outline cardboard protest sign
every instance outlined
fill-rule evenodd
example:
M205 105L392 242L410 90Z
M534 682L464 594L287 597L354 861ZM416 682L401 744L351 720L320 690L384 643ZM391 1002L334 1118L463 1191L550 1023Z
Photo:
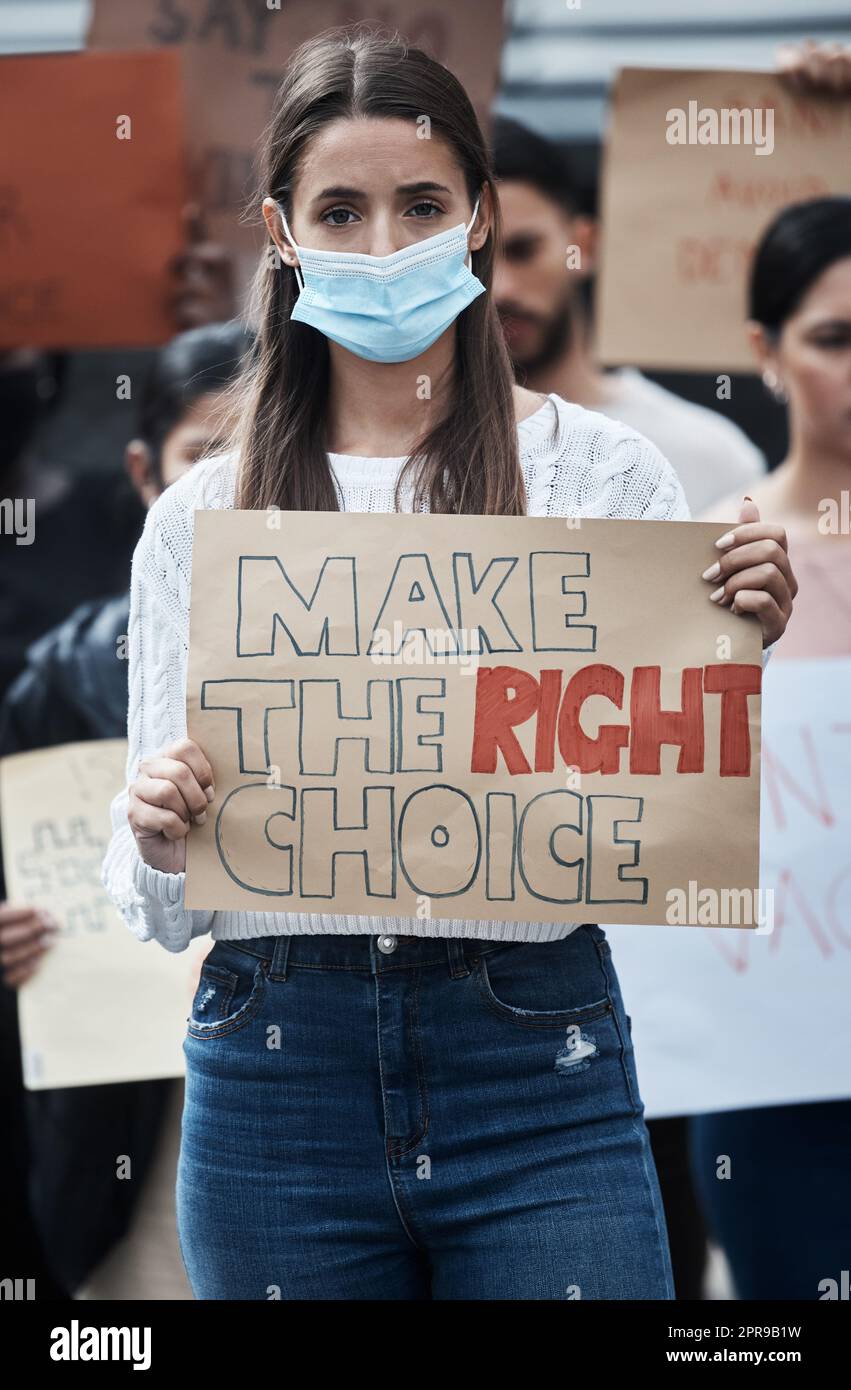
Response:
M772 656L765 674L763 705L762 912L767 930L656 927L642 932L627 926L606 926L626 1008L631 1017L641 1091L649 1118L851 1097L851 928L848 911L851 878L851 660L847 658L785 662Z
M603 362L659 369L727 372L756 370L745 334L747 273L754 246L768 223L787 204L816 197L851 193L851 164L846 156L851 132L851 99L800 93L771 73L625 69L614 84L603 175L601 271L597 299L599 353Z
M760 634L757 623L711 605L701 574L716 554L717 524L422 515L199 511L195 523L187 704L189 733L211 758L217 795L205 824L189 832L186 895L187 907L460 919L665 921L671 897L693 881L709 892L756 888L758 849Z
M13 55L0 58L0 125L7 134L0 151L0 348L27 346L58 348L156 345L168 339L175 330L168 310L168 263L183 247L181 211L185 196L179 62L177 54L147 53Z
M0 761L0 821L8 901L49 909L62 926L57 941L43 959L34 978L19 990L19 1016L25 1084L29 1090L179 1076L184 1073L182 1042L194 992L199 960L212 944L209 938L194 942L189 952L175 957L154 944L142 945L131 933L100 885L101 866L110 834L109 804L125 777L126 743L120 739L67 745L10 756Z
M504 0L476 0L476 5L461 5L455 0L386 0L374 5L352 0L284 0L280 3L247 4L244 0L95 0L87 42L92 49L164 46L179 50L183 59L190 172L194 195L205 209L208 235L235 252L239 284L245 289L267 239L259 205L245 213L256 182L255 146L271 115L272 104L287 58L300 43L329 28L368 19L401 33L413 44L425 49L459 76L481 116L487 114L496 90L504 25Z

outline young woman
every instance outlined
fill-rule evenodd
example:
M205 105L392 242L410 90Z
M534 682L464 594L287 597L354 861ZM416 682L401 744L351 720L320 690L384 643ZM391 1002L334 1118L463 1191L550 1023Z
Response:
M212 770L203 750L186 739L184 705L193 509L200 507L264 508L686 518L678 479L656 448L627 428L568 403L515 388L489 290L498 214L488 155L470 101L450 73L419 51L368 33L325 34L296 52L284 77L263 150L264 216L277 252L259 269L259 350L246 389L241 432L230 454L203 463L154 506L133 564L129 791L117 799L104 880L135 933L175 951L211 929L216 941L196 997L186 1039L187 1087L178 1188L179 1233L192 1288L200 1298L368 1299L672 1298L669 1256L627 1022L604 933L595 925L188 911L182 906L186 834L214 797ZM783 531L753 519L727 540L706 594L759 616L768 643L786 626L793 585ZM564 1045L572 1024L581 1027L582 1049Z
M851 658L851 537L847 523L851 478L851 197L817 199L786 208L767 229L755 253L750 282L751 339L768 389L789 407L789 449L785 461L754 490L754 500L789 529L802 582L801 596L776 661ZM694 1170L714 1234L728 1257L738 1295L744 1299L815 1299L825 1295L823 1281L840 1278L851 1251L851 1211L846 1196L851 1158L851 1099L739 1109L697 1116L691 1124ZM769 679L762 711L765 741L782 748L782 733L773 734L775 714L785 735L792 713L785 693L778 709ZM804 849L800 861L784 859L784 867L805 893L813 872ZM772 1095L790 1076L781 1046L773 1052L776 1073L763 1078ZM809 1058L809 1083L817 1094L824 1075L824 1062L816 1049ZM731 1155L734 1181L717 1181L717 1155ZM839 947L830 969L848 972L847 953ZM804 1068L799 1062L789 1100L798 1099ZM794 911L785 931L803 928ZM840 921L847 921L847 903L839 896ZM834 815L848 815L831 794ZM718 1026L735 1029L737 1021L718 1018ZM813 716L801 708L801 726ZM814 969L825 968L814 950ZM715 515L730 514L721 503Z

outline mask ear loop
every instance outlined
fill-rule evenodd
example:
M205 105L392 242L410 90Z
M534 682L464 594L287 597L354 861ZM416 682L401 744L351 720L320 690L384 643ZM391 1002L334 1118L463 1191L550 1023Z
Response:
M471 218L465 229L465 237L468 237L477 217L480 201L477 197ZM465 256L465 264L470 270L472 266L472 251L468 248L467 258Z
M299 249L290 231L282 205L278 202L277 204L286 236L290 243L293 250L298 253ZM304 290L304 282L298 263L291 268L294 270L300 291Z

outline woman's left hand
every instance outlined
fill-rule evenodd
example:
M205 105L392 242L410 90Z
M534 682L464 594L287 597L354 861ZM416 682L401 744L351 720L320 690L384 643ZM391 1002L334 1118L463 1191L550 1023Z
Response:
M716 545L721 553L718 560L705 571L702 577L713 587L710 597L719 607L728 607L735 613L753 613L760 619L763 635L763 647L769 646L783 634L789 620L798 586L789 561L787 537L784 527L760 521L758 506L751 500L746 498L741 505L738 525L718 538Z

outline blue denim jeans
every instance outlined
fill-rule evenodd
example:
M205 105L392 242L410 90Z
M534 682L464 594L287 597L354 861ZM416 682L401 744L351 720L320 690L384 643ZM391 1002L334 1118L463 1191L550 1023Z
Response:
M587 923L559 942L532 944L400 936L284 936L216 943L203 966L184 1045L187 1079L177 1188L178 1224L184 1261L194 1293L200 1299L362 1300L463 1299L477 1300L672 1299L674 1295L663 1209L640 1098L629 1027L604 931Z

